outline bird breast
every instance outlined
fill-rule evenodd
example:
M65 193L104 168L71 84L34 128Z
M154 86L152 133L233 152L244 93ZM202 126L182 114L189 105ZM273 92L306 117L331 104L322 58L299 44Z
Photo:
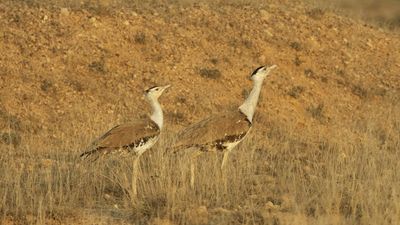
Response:
M146 140L142 139L134 148L134 152L138 155L139 155L143 154L146 150L150 148L157 142L158 138L158 136L154 137L153 137Z

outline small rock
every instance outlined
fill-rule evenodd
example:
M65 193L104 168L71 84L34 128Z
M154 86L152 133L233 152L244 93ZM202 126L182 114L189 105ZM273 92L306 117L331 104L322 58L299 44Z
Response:
M270 37L273 37L274 36L273 33L266 29L265 28L264 33Z
M273 211L277 210L281 207L279 205L275 205L270 201L269 201L265 204L264 208L265 206L265 209Z
M104 194L104 198L108 200L112 198L111 197L109 194Z
M69 16L69 14L70 14L68 9L66 8L61 8L60 11L60 15L65 16Z
M267 21L268 21L271 16L266 10L260 10L260 16L262 20Z
M308 166L304 166L303 168L305 173L309 174L310 172L311 174L312 169Z
M307 43L308 47L314 50L320 50L321 46L319 42L317 41L315 37L310 37L307 41Z
M348 52L347 51L343 51L343 54L346 58L351 59L352 59L352 55Z
M124 25L129 26L130 25L129 20L128 22L127 20L123 22Z
M373 48L374 47L371 41L370 40L366 42L368 43L366 43L368 47Z

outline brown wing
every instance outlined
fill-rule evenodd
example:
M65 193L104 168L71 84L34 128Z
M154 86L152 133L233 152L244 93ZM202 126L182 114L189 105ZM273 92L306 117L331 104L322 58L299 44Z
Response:
M81 154L81 157L88 157L93 155L106 154L111 153L122 148L134 148L146 141L159 135L160 130L157 124L153 121L149 119L144 120L138 120L130 123L119 125L113 128L104 134L92 143L88 151Z
M221 114L210 117L192 125L185 129L179 132L175 146L177 149L182 148L189 147L193 146L202 148L204 146L215 146L218 148L219 144L226 141L231 142L243 138L251 127L251 123L247 120L246 116L239 111L234 111Z

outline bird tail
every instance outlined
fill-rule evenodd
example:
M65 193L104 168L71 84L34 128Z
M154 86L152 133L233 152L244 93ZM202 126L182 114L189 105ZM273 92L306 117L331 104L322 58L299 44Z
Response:
M93 162L100 158L100 156L101 156L107 153L104 148L97 148L93 149L86 151L79 155L82 160L89 160Z
M82 159L86 159L92 155L96 150L89 150L91 151L82 152L84 153L80 154L80 156Z

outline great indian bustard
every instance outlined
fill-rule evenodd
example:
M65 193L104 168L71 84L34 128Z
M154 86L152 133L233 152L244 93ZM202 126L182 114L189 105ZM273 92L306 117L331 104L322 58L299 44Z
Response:
M194 124L179 132L174 147L175 151L185 150L194 150L193 152L191 163L191 186L194 187L194 159L202 152L212 151L223 152L224 154L221 166L222 170L226 163L228 156L232 149L244 139L250 130L253 124L253 117L261 90L262 84L267 75L277 66L275 65L269 67L265 66L262 66L258 68L252 73L250 78L253 82L253 88L249 95L242 105L236 110L215 115Z
M159 138L160 133L163 126L163 114L161 106L158 99L162 94L170 85L164 86L157 86L150 88L145 91L145 97L149 102L152 108L152 115L146 119L136 120L129 123L116 126L101 136L93 142L87 150L79 156L85 159L90 158L96 160L100 157L114 153L130 153L136 155L135 159L133 161L132 184L131 182L132 190L132 197L137 197L137 188L136 188L138 164L140 156L148 149L152 147L156 143Z

